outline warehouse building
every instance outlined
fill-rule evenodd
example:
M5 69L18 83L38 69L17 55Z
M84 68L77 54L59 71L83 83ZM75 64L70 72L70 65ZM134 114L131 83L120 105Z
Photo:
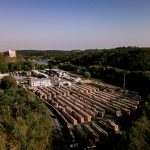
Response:
M31 79L29 82L29 83L31 87L42 86L51 86L51 84L50 79L46 78L42 78L38 79Z

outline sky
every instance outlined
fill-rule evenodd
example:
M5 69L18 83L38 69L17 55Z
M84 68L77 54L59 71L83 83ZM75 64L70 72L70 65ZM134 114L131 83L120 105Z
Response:
M0 50L6 50L10 48L14 48L18 50L25 49L41 49L46 50L50 49L59 50L85 49L96 48L102 49L103 48L111 48L125 46L129 46L150 47L150 0L0 0Z

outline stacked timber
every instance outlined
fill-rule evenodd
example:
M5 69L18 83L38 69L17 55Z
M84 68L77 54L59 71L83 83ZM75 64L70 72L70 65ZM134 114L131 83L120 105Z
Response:
M72 116L77 119L80 123L84 123L84 117L82 116L77 112L76 111L72 111Z
M74 85L73 87L72 85L72 89L76 88L79 92L87 93L90 92L90 89L87 89L82 86L78 85Z
M55 89L51 87L46 87L49 89L54 92L55 92L56 95L62 95L60 92Z
M119 130L119 126L111 120L109 119L105 120L104 120L108 125L108 126L116 132L120 131Z
M104 103L108 103L106 104L110 106L109 107L114 109L114 108L119 110L119 109L125 113L129 115L130 113L129 107L127 105L123 104L122 103L117 101L118 100L111 100L106 97L103 96L103 100L102 97L98 97L96 94L95 96L92 97L96 97L94 98L99 99ZM122 114L118 114L121 112L118 112L115 114L119 113L117 114L120 115Z
M73 111L73 108L77 108L74 106L70 104L72 103L68 102L61 97L58 97L54 99L57 100L57 101L60 105L64 107L64 110L65 108L67 112L71 114L69 115L71 115L81 123L85 122L84 121L84 117L78 112L80 111L76 111L79 109L75 109L75 111ZM71 107L70 110L70 112L68 108Z
M109 128L110 127L106 124L108 123L106 123L101 119L97 122L103 129L108 130Z
M64 96L68 95L67 94L66 92L61 90L61 89L57 87L53 87L58 91Z
M49 93L47 89L43 87L42 89L42 87L38 87L38 89L39 89L48 96L47 97L47 98L51 98L51 93Z
M68 101L64 98L60 96L57 97L65 103L65 104L69 106L77 112L77 113L81 114L81 116L85 117L83 118L88 118L90 116L88 114L76 106L70 102Z
M83 106L84 106L84 110L85 108L87 112L88 111L93 115L94 113L94 116L98 114L98 112L94 107L93 109L92 104L87 103L87 101L79 98L77 95L73 94L74 95L70 96L73 100L77 102Z
M83 85L78 86L84 89L88 90L88 92L94 92L99 91L99 89L85 84Z
M98 116L103 117L105 113L105 109L102 108L96 105L93 105L93 109L94 107L98 112Z
M68 120L74 125L78 124L77 123L77 120L75 119L64 110L62 110L62 113L64 117Z
M96 102L102 103L100 104L105 105L108 107L105 109L109 109L110 110L108 111L113 110L113 112L110 112L118 116L121 116L122 114L120 110L120 107L118 105L111 103L111 102L96 96L93 96L94 99L98 101Z
M78 113L73 110L71 109L73 108L71 108L67 106L68 107L65 107L66 112L67 112L77 120L78 122L83 123L84 122L84 118Z
M117 98L112 95L114 94L110 94L102 92L98 95L96 93L96 96L99 96L104 98L111 102L111 103L115 103L116 105L120 105L122 109L123 108L129 109L130 108L132 110L136 110L137 108L138 102L135 102L135 103L129 100L123 99L117 99ZM129 110L122 110L128 114L129 114L131 113L127 111ZM100 95L101 93L101 96Z
M86 109L83 105L76 101L69 99L71 98L66 97L66 101L67 100L73 104L80 109L86 112L87 114L88 115L84 115L85 121L89 121L87 122L91 121L91 116L94 117L95 117L95 113L90 110Z
M66 112L69 112L67 113L72 114L73 111L70 107L66 106L65 108Z
M91 126L96 132L97 133L100 135L101 134L105 136L108 136L108 133L98 125L94 122L91 122L90 124Z
M54 101L53 105L57 108L58 107L58 103Z
M60 87L59 89L67 93L66 94L66 95L70 95L70 91L65 89L64 87Z
M86 101L91 103L91 106L94 106L94 104L99 106L101 109L98 110L102 110L102 111L98 113L102 114L102 116L103 116L105 112L104 109L107 108L105 105L102 105L96 101L92 100L94 99L88 98L86 95L86 97L82 94L76 91L72 91L72 93L73 93L79 97L81 98L81 97L86 100ZM111 112L115 113L116 112L112 112L114 111L108 108Z
M48 88L49 87L45 87L48 92L52 95L52 99L54 97L56 97L56 93Z
M80 94L75 88L74 91L71 92L77 94L81 97L83 97L87 99L93 103L95 105L97 105L102 108L109 112L118 116L121 116L122 115L121 110L121 109L128 114L130 114L130 110L129 110L126 108L124 108L120 106L115 103L111 103L110 100L110 98L107 98L103 95L102 95L100 100L100 97L98 97L89 93L90 94L83 94L85 93Z
M47 100L49 103L57 108L59 106L57 102L56 102L52 99Z
M89 139L93 140L94 142L98 142L99 140L99 135L87 124L83 124L82 126L83 128L87 134Z
M74 127L77 134L77 136L81 138L81 140L85 141L87 138L87 134L82 128L79 124L75 126Z
M39 99L47 99L47 95L43 92L39 90L37 90L35 94L41 98Z
M83 86L79 85L78 84L79 88L84 89L84 93L88 93L92 91L91 90L89 87L89 89L85 87L82 85Z
M138 105L139 103L139 101L133 100L129 100L122 98L124 99L120 99L123 101L129 103L127 104Z
M77 86L72 86L71 89L74 90L78 91L79 92L86 93L88 91L84 89Z

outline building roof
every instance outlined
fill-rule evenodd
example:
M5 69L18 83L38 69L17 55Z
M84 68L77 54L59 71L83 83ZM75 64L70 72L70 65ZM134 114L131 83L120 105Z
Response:
M30 79L30 81L40 81L49 80L51 79L45 78L39 78L37 79Z
M9 49L9 51L16 51L16 50L12 48L13 49Z
M59 73L65 73L66 71L59 69L51 69L51 70L56 72Z

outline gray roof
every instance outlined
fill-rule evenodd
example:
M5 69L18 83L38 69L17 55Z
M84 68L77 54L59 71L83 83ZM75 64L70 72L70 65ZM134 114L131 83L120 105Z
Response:
M30 79L30 81L40 81L47 80L51 80L47 78L39 78L37 79Z

